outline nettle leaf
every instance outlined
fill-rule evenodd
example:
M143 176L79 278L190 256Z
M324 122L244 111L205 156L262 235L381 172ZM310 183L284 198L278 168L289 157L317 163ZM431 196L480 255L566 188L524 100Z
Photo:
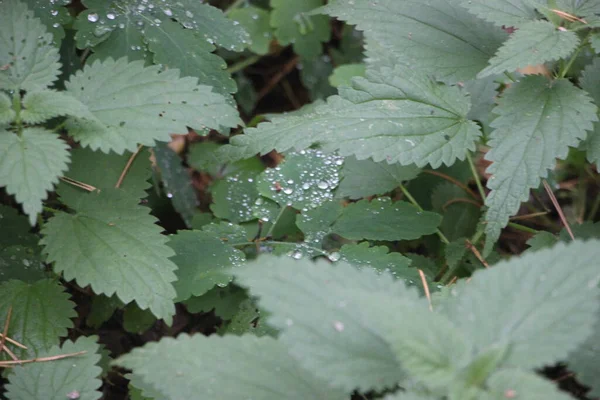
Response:
M356 244L346 244L342 246L339 252L341 260L353 265L358 268L371 268L379 272L388 272L396 279L414 280L418 279L419 275L417 269L409 267L411 260L399 253L395 252L390 252L386 246L376 246L370 247L368 241Z
M2 229L0 229L0 247L9 247L14 245L18 245L30 247L36 247L39 240L39 237L31 232L31 226L25 216L19 214L19 212L14 208L3 205L0 204L0 220L2 225Z
M288 206L304 210L313 209L333 198L333 191L338 184L340 167L343 163L343 158L330 154L325 154L320 151L310 149L287 154L284 162L275 168L267 169L257 177L256 186L260 195L273 200L283 207Z
M64 6L71 4L71 0L57 0L49 2L46 0L20 0L29 6L27 7L34 12L35 17L39 18L53 36L55 43L59 44L65 36L65 32L62 26L69 23L72 19L67 9Z
M510 369L506 370L501 370L493 374L490 378L487 383L491 395L489 398L493 400L502 400L507 398L512 392L520 397L535 400L572 400L573 398L560 390L551 382L529 371L525 371L517 369Z
M71 319L76 317L75 304L69 300L70 295L65 292L65 288L57 282L50 280L41 280L34 283L28 283L15 280L0 283L0 318L4 327L9 307L12 307L12 311L8 333L9 337L26 346L28 350L9 346L18 358L23 359L33 358L59 344L59 338L67 336L67 329L74 327Z
M268 400L289 399L295 400L316 399L341 400L348 398L346 393L330 388L308 371L299 367L294 359L289 356L286 345L270 337L258 338L252 335L220 337L216 335L208 337L198 335L191 337L183 333L177 339L165 338L157 343L149 343L141 348L137 348L115 361L116 365L133 370L133 375L169 399L180 400L202 397L226 400L237 400L241 398L251 398ZM207 362L212 360L208 369ZM158 358L162 363L155 363Z
M126 152L122 156L115 153L106 154L86 148L78 148L71 151L71 163L67 177L92 186L99 190L115 188L132 155ZM150 162L150 153L146 150L142 150L135 157L129 166L126 173L118 189L137 199L146 197L146 190L152 185L147 181L151 177ZM57 186L56 190L62 202L73 208L83 197L96 195L81 188L62 181Z
M420 211L414 206L409 203L402 201L392 203L389 198L378 198L371 201L365 200L349 204L343 211L341 215L333 224L332 231L350 240L359 240L363 239L376 240L413 240L429 234L435 233L442 219L440 215L432 212Z
M320 206L314 209L304 212L296 217L296 225L304 234L304 241L307 243L312 243L313 245L320 246L323 240L328 234L332 233L332 226L336 220L340 217L344 209L342 205L339 201L329 201L324 203Z
M241 284L250 288L250 293L259 297L259 304L272 314L267 319L269 324L282 330L278 338L287 348L289 353L304 367L326 380L333 386L352 391L357 388L362 391L392 387L401 380L404 374L383 335L377 328L379 322L368 313L357 313L358 305L357 293L381 293L418 304L422 304L417 292L406 288L400 281L395 281L389 274L381 274L371 269L359 270L343 262L333 266L325 262L295 261L290 258L280 258L263 256L246 267L236 270L236 279Z
M69 116L93 119L93 115L89 111L87 107L75 98L65 93L51 90L38 91L28 92L23 99L23 110L21 113L21 118L23 122L33 124L38 124L55 117L64 116Z
M41 21L33 16L33 12L28 10L26 5L18 0L4 0L0 5L0 68L0 89L13 91L26 90L41 90L51 85L57 78L60 73L59 54L58 49L52 45L53 38Z
M593 14L600 13L600 5L594 0L556 0L556 3L559 9L574 15L587 16L592 16Z
M53 262L55 273L64 273L64 278L68 281L75 279L82 288L89 284L94 292L110 296L115 293L126 304L135 300L142 310L149 308L158 318L162 318L169 323L174 312L173 300L176 295L172 282L176 279L174 272L177 268L168 258L175 254L165 243L169 238L160 234L161 228L155 225L156 219L148 214L151 209L138 205L138 199L116 189L105 189L100 192L82 198L73 206L77 214L58 213L47 222L42 231L44 237L41 242L45 247L48 262Z
M2 125L11 123L17 114L15 112L12 108L12 102L11 98L7 96L4 92L0 92L0 130L2 127Z
M266 55L269 51L270 44L273 39L273 33L270 24L270 15L269 11L251 5L247 7L231 10L228 15L230 19L239 24L247 31L250 36L251 41L249 48L252 52L261 55Z
M469 284L464 286L457 297L448 305L450 318L456 326L472 339L476 351L481 352L494 347L503 346L507 348L507 352L500 365L508 367L537 368L564 360L569 353L577 348L592 333L599 307L597 286L600 275L596 261L600 254L597 241L580 242L576 241L567 245L560 243L550 249L527 253L521 257L514 257L507 261L498 263L491 269L476 271Z
M329 40L331 31L328 17L321 15L308 15L309 12L323 5L323 0L306 0L302 1L288 0L271 0L270 4L272 8L270 22L271 26L275 29L274 34L280 44L285 46L293 43L294 52L305 59L312 59L322 54L322 43Z
M23 206L23 210L29 217L30 224L35 226L37 216L42 210L42 201L46 199L48 194L52 190L58 179L67 168L69 161L68 145L52 132L42 128L33 127L23 129L22 133L18 135L8 131L0 130L0 187L5 186L8 194L15 195L16 200Z
M489 60L489 65L478 74L478 79L507 71L511 72L530 65L536 65L566 57L579 45L579 38L575 32L559 30L552 23L545 21L534 21L522 24L516 32L506 41L493 58Z
M481 20L458 6L458 1L436 0L425 2L409 2L393 0L382 0L375 2L368 0L334 0L322 9L327 13L351 24L364 31L368 39L367 54L370 58L391 55L397 62L450 81L471 80L485 66L492 55L507 36L501 29Z
M595 58L592 64L588 65L582 72L580 82L581 88L587 92L593 99L596 104L600 104L600 58ZM586 155L588 160L595 163L600 169L600 124L597 120L594 124L594 129L588 136L586 143Z
M600 386L597 379L600 373L600 350L598 347L598 340L600 333L600 315L597 315L592 335L574 351L569 356L567 360L569 370L574 372L577 380L592 389L585 395L592 398L600 396Z
M216 286L223 287L229 284L233 278L228 268L241 265L245 259L244 253L223 243L218 236L208 232L196 231L180 231L177 235L171 236L168 244L174 251L176 255L170 259L178 266L176 273L178 279L174 284L177 294L177 301L182 301L194 296L201 296Z
M500 27L518 27L527 22L538 19L536 8L542 6L547 6L547 2L543 0L469 0L461 2L461 5L469 10L473 14Z
M141 334L150 328L156 321L156 317L152 313L147 310L143 310L138 307L135 303L130 303L124 308L123 313L123 329L128 332L136 334Z
M439 84L419 72L398 66L393 69L383 68L378 71L367 71L367 78L355 78L353 82L354 88L340 88L341 96L330 97L327 103L299 115L290 115L273 118L272 123L262 123L256 128L246 130L246 134L233 137L230 145L222 147L221 152L226 158L237 159L247 158L257 153L265 154L274 149L281 152L290 149L303 149L319 143L326 152L338 150L341 156L355 155L357 159L373 158L375 162L384 161L406 165L415 164L420 167L429 164L435 169L443 163L451 166L457 159L464 159L468 150L473 150L480 135L478 126L466 118L470 105L468 97L456 87Z
M101 358L99 353L100 347L97 342L98 337L94 336L88 337L81 336L74 342L67 340L61 347L55 346L46 352L41 353L40 356L45 357L82 352L86 353L50 362L42 362L29 364L15 368L8 378L7 391L6 395L9 400L39 400L72 398L90 400L99 399L103 394L98 390L102 384L100 377L102 369L98 364Z
M336 192L336 197L347 197L351 199L357 199L372 195L380 195L392 191L406 181L412 180L418 176L421 170L413 165L404 166L397 164L390 164L384 161L380 162L375 162L370 159L358 160L353 156L345 158L341 171L342 179Z
M230 284L225 287L216 286L201 296L195 296L185 301L186 309L192 313L198 313L203 312L207 313L214 310L215 315L225 320L231 320L239 311L241 303L248 299L246 291L234 285Z
M159 66L144 67L143 61L128 62L124 57L116 61L109 59L103 62L96 61L71 77L70 81L66 83L67 91L88 107L91 113L95 116L95 120L72 118L67 119L66 127L69 133L84 146L107 153L111 151L121 154L125 151L135 151L138 144L154 146L157 141L170 141L169 133L187 133L187 127L219 129L236 126L240 121L236 110L227 104L224 97L211 91L211 87L196 85L197 79L190 77L180 78L178 69L161 72Z
M37 246L29 247L18 245L0 247L0 281L7 281L13 279L29 283L35 282L45 277L45 265L39 252Z
M509 217L517 212L521 202L527 199L531 188L539 187L540 179L547 177L547 170L553 168L557 158L564 159L567 155L569 146L576 147L586 135L586 131L592 129L592 122L597 121L596 107L585 92L577 88L567 80L560 80L549 82L543 76L528 76L506 90L494 112L499 115L491 124L494 129L488 142L491 148L485 158L492 163L486 172L492 175L486 184L491 190L486 200L486 204L489 208L486 214L486 251L490 250L500 234L501 229L508 223Z
M596 32L597 33L592 33L590 36L590 44L593 50L594 50L596 54L600 53L600 33Z

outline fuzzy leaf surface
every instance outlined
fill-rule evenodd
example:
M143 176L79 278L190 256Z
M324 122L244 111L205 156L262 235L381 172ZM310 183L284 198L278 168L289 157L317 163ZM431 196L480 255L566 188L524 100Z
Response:
M560 80L550 83L542 76L528 76L507 90L494 111L499 116L490 124L494 129L490 137L489 144L491 148L485 158L492 163L486 171L493 176L488 180L487 185L491 191L486 200L486 204L489 208L486 214L486 251L490 250L498 238L501 230L508 222L509 217L517 212L522 201L527 200L530 188L535 188L554 166L557 158L564 159L567 155L569 146L576 147L597 120L596 108L587 94L566 80Z
M159 66L144 67L143 61L127 62L126 57L115 61L108 59L103 62L97 61L78 72L66 83L67 91L88 107L95 119L68 118L66 127L70 134L84 146L88 146L94 150L99 149L106 153L112 151L121 154L125 151L135 151L138 144L154 146L157 141L170 141L169 133L187 133L187 127L219 129L236 126L240 121L236 110L227 104L223 96L212 92L210 87L197 85L197 79L190 77L179 78L179 70L173 69L160 72Z
M231 144L220 149L225 158L240 159L251 157L257 153L265 154L274 149L281 152L291 149L301 150L318 143L325 151L338 151L341 156L355 155L357 159L373 158L375 162L384 161L406 165L415 164L420 167L429 164L435 169L443 163L451 166L457 159L464 159L467 151L475 149L474 144L481 134L474 122L467 120L470 104L468 97L456 87L439 84L420 72L398 66L393 69L383 68L377 71L367 71L367 78L354 78L353 88L340 88L340 96L329 97L328 102L302 114L276 117L269 123L262 123L256 128L247 129L246 134L232 137Z
M21 114L21 121L32 124L38 124L52 118L62 116L71 116L85 118L93 118L87 107L73 97L64 93L51 90L44 90L40 91L28 92L23 99L23 105L24 109Z
M42 128L32 127L25 128L20 136L11 132L0 130L0 187L5 187L8 194L12 194L23 207L24 212L28 215L30 224L35 226L37 216L42 210L42 201L46 199L49 193L53 189L59 178L67 168L70 157L67 144L52 132Z
M15 0L4 0L0 5L0 68L0 90L41 90L51 85L57 78L60 72L59 55L58 49L52 45L53 37L39 19L35 18L33 14L22 1Z
M364 391L391 387L401 380L403 373L382 333L376 329L377 323L369 313L357 313L357 293L381 293L396 297L421 305L417 292L406 288L402 282L396 281L388 274L380 274L371 269L359 270L343 262L331 266L324 262L296 261L290 258L279 258L262 256L258 260L235 272L238 283L250 288L251 295L259 296L259 305L272 313L267 320L269 324L282 330L278 339L287 347L290 354L299 361L301 365L329 382L332 386L351 391L357 388Z
M15 111L12 108L12 102L11 98L7 96L4 92L0 92L0 127L5 124L8 124L13 121L13 120L16 115Z
M555 384L529 371L517 369L509 369L505 370L500 370L490 377L487 383L490 393L489 400L504 400L508 397L506 393L515 392L520 397L532 400L573 400L573 398L557 388Z
M250 36L251 42L249 48L252 52L263 56L269 52L270 43L273 39L273 33L270 24L270 12L258 7L251 5L247 7L234 9L227 15L230 19L238 23L247 31Z
M82 198L73 206L77 214L58 213L47 222L42 232L44 236L42 243L49 262L54 262L54 272L62 273L67 281L75 279L82 288L89 285L95 293L110 296L115 293L126 304L134 300L143 309L150 309L157 317L169 322L175 310L173 300L176 294L172 283L176 278L174 271L178 268L167 258L174 255L173 251L166 245L167 237L160 234L162 229L155 224L155 218L149 215L151 209L138 205L138 199L116 189L107 189Z
M593 99L596 104L600 104L600 58L595 58L594 61L583 70L580 81L581 88L587 92ZM588 136L586 140L586 156L589 161L596 163L597 166L600 166L600 122L596 121L594 124L594 129Z
M216 335L208 337L197 335L191 337L183 333L177 338L165 338L157 343L149 343L116 360L115 364L132 370L134 375L170 400L186 400L196 398L216 398L224 400L237 400L241 398L249 398L265 400L277 400L284 399L296 400L315 399L342 400L347 398L346 393L330 388L308 371L298 366L296 361L288 353L286 345L270 337L258 338L252 335L220 337ZM157 363L152 360L161 359L161 363ZM213 360L208 368L208 360Z
M469 10L469 12L500 27L517 27L527 22L537 19L536 6L547 6L546 1L540 0L469 0L461 2L461 5Z
M50 362L33 363L17 367L9 376L6 395L9 400L62 400L68 398L74 398L82 400L95 400L101 397L102 393L98 390L102 384L100 377L103 369L97 365L101 358L99 353L100 349L96 336L86 337L81 336L74 342L67 340L61 347L55 346L39 355L45 357L86 351L84 354Z
M481 78L505 72L511 72L530 65L535 65L567 57L577 46L579 42L576 32L558 30L552 23L545 21L534 21L523 24L503 45L489 62L490 65L478 74L478 78Z
M69 296L62 285L51 280L41 280L34 283L29 283L13 280L0 283L0 321L4 327L8 310L12 305L12 311L8 333L9 337L27 346L27 350L9 346L18 358L25 359L36 357L54 346L58 345L61 338L67 335L67 329L74 327L71 319L76 317L75 304L69 300Z

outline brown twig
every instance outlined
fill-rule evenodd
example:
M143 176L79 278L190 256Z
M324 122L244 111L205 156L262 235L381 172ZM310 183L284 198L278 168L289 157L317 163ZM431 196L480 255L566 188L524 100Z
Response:
M479 196L475 193L466 185L452 177L440 172L433 170L423 170L424 173L427 173L431 175L437 176L450 182L454 184L462 189L466 192L472 197L477 200L479 200Z
M59 178L59 179L74 186L81 188L87 191L92 192L97 190L97 188L91 185L81 182L78 181L71 178L65 177L67 176L63 176Z
M489 268L489 264L486 261L482 256L476 247L467 239L465 242L465 245L475 256L484 266L485 268Z
M14 340L9 337L5 337L6 342L10 343L14 345L23 349L28 349L26 346ZM0 337L4 337L3 334L0 334Z
M256 103L257 103L264 97L288 74L295 68L299 61L299 57L297 56L289 61L280 69L278 73L274 75L258 94L257 96Z
M418 269L424 289L426 297L428 301L429 305L429 310L432 311L433 311L432 303L429 288L426 279L426 278L422 270L420 269Z
M15 360L19 360L18 359L14 353L7 347L4 344L1 348L1 350L6 352L10 357L11 359L17 361Z
M53 356L45 357L41 357L32 359L11 361L0 361L0 368L9 368L14 366L23 364L39 362L46 362L58 360L72 357L82 355L86 353L86 351L80 351L78 352L72 353Z
M524 215L510 217L509 219L512 221L520 220L524 220L534 218L541 216L547 215L548 213L548 211L540 211L542 212L538 212Z
M115 186L115 188L119 188L121 185L135 158L139 153L143 147L143 145L139 145L136 151L131 155L120 176Z
M568 223L560 205L558 201L551 188L544 178L543 183L544 187L550 198L555 208L559 215L560 219L572 240L575 240L573 233Z
M5 347L5 341L8 334L8 332L12 311L12 304L8 309L6 320L4 326L2 337L0 339L0 349L4 349Z

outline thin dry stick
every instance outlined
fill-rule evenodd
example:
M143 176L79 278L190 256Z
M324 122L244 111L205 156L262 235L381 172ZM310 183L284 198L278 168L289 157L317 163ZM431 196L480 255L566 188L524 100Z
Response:
M559 204L551 188L545 179L544 178L543 183L543 184L554 206L558 213L560 218L568 233L572 240L575 240L573 233Z
M16 346L26 350L27 349L29 349L26 346L14 340L9 337L5 337L6 342L10 343ZM1 333L0 336L0 337L4 337Z
M5 342L8 332L11 317L12 311L12 304L8 309L6 320L4 326L2 337L0 339L0 348L3 349L5 348Z
M96 191L98 189L97 188L91 185L69 178L65 176L58 178L65 182L77 187L81 188L90 192Z
M483 264L485 268L489 268L489 264L486 261L482 256L476 247L467 239L465 242L466 247L472 252L479 261Z
M14 360L18 360L18 358L8 347L4 346L3 345L1 349L7 353L13 361Z
M58 360L72 357L82 355L86 353L85 351L78 352L60 355L45 357L24 360L8 361L0 361L0 368L6 367L8 368L17 365L39 362L46 362Z
M425 276L422 270L420 269L418 269L422 282L427 300L428 300L429 306L430 311L433 311L432 303L429 289Z
M136 151L130 157L121 174L115 186L115 188L119 188L121 185L135 158L139 153L143 147L143 145L139 145Z
M479 200L479 196L464 184L461 182L452 177L437 171L433 170L423 170L424 173L427 173L431 175L437 176L450 182L459 187L469 194L472 197L477 200Z
M565 19L570 22L578 21L584 24L588 24L588 22L583 19L579 18L578 17L560 10L555 9L551 9L551 11L555 13L560 17Z
M510 217L509 220L513 221L520 220L524 220L534 218L539 216L543 216L548 214L548 211L540 211L542 212L538 212L524 215Z
M444 204L443 205L442 207L443 211L446 211L447 207L453 204L458 203L466 203L471 204L479 208L483 205L481 204L476 201L466 198L456 198L450 200Z

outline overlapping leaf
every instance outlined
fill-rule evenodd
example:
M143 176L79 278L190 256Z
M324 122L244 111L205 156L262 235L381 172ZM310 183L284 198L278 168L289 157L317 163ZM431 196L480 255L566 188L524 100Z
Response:
M52 190L58 179L67 168L69 161L68 145L52 132L41 128L32 127L23 129L22 133L18 135L8 131L0 130L0 187L5 187L8 193L14 195L17 201L22 204L24 212L29 216L30 225L35 225L37 216L42 210L42 201L47 198L48 192Z
M183 400L195 398L216 398L224 400L237 400L241 398L249 398L269 400L289 399L294 400L317 399L340 400L346 399L347 395L343 392L330 388L312 373L298 366L295 360L289 355L285 344L268 337L258 338L252 335L219 337L215 335L208 337L202 335L190 336L183 334L176 338L165 338L157 343L149 343L118 359L115 364L133 370L133 375L166 397L172 400ZM158 358L162 363L155 363Z
M501 229L508 223L509 217L517 212L521 202L528 198L529 190L538 186L541 179L546 177L548 169L554 168L556 158L562 159L566 157L569 146L577 146L586 135L586 131L592 129L592 122L597 121L596 108L591 102L587 94L566 80L551 82L540 76L531 76L525 78L507 90L494 112L499 115L490 125L496 129L492 132L489 144L492 148L485 157L493 163L487 170L492 176L486 185L492 190L485 201L488 208L486 216L486 251L490 250L500 234Z
M584 69L580 81L581 86L593 99L596 104L600 104L600 58L596 58L593 62ZM594 124L594 130L590 132L586 141L586 155L588 160L595 163L600 167L600 124L597 120Z
M16 114L12 107L12 101L4 92L0 92L0 130L4 124L9 124L15 118Z
M150 309L158 318L162 318L169 322L174 312L173 300L176 294L172 283L176 278L174 271L177 267L168 258L175 254L165 243L168 238L160 234L161 228L155 225L155 219L149 215L150 209L138 205L138 199L116 189L105 189L100 192L81 198L73 206L77 214L58 213L46 223L42 232L45 236L42 240L49 262L53 262L55 272L63 274L66 280L76 280L79 285L83 287L90 285L93 291L110 296L115 293L125 304L135 300L142 309Z
M446 86L433 81L419 72L397 66L393 69L384 68L379 71L367 71L367 78L355 78L353 88L340 88L341 96L330 97L327 103L300 115L291 115L274 118L271 123L264 123L253 129L247 129L245 134L232 138L231 145L222 147L221 153L229 159L244 159L259 153L264 154L272 150L285 151L291 149L303 149L318 143L327 151L339 150L341 156L355 155L357 159L373 158L376 162L385 160L391 163L424 165L429 164L435 168L443 163L450 165L457 159L464 159L467 151L474 149L474 142L481 136L478 127L466 118L470 106L468 97L456 87Z
M408 268L411 262L411 260L396 252L389 252L388 248L384 246L376 246L370 247L368 242L364 242L357 244L347 244L342 246L339 252L341 260L353 265L358 268L371 268L377 271L389 273L397 279L404 279L409 282L417 280L419 275L417 270L413 268Z
M524 23L537 19L536 7L541 6L547 6L547 2L543 0L468 0L461 3L462 6L466 8L475 15L501 27L518 27Z
M66 85L68 92L88 107L95 119L87 119L69 118L66 125L68 132L85 146L105 152L113 151L120 154L126 151L135 151L137 144L152 146L158 141L170 141L169 133L187 133L187 127L219 129L236 126L240 121L236 110L227 104L224 97L211 91L210 87L197 85L197 79L190 77L180 78L178 70L168 70L161 73L158 66L144 67L144 63L140 61L128 63L124 57L116 61L109 59L103 62L95 62L74 75Z
M253 53L263 55L269 52L270 43L273 39L273 35L270 23L270 15L269 11L251 5L247 7L235 9L228 14L229 18L238 23L249 33L251 41L249 48Z
M51 118L68 115L70 116L93 119L93 115L89 111L87 107L70 95L60 92L50 90L36 91L27 93L23 99L23 107L24 109L21 113L21 118L24 123L37 124L45 121Z

